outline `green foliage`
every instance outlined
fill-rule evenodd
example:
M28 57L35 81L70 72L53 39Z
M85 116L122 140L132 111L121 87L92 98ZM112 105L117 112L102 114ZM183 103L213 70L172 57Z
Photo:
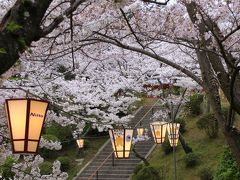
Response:
M200 180L213 180L213 174L210 168L204 167L203 168L199 170L198 175L200 178Z
M70 81L75 79L76 76L77 75L70 72L69 72L64 75L64 79Z
M228 116L229 107L225 106L223 107L222 108L222 112L224 116L225 120L227 120Z
M136 170L137 174L135 174L132 176L132 180L147 180L145 179L150 180L161 180L162 178L160 176L158 171L153 167L149 165L148 166L144 165L140 165L138 168L138 170Z
M17 40L18 44L21 48L25 48L26 47L26 43L24 38L23 37L19 37Z
M225 149L221 157L220 158L216 173L214 177L214 180L239 180L240 178L240 169L239 169L235 160L229 148L225 148Z
M57 71L60 73L63 73L67 71L67 69L64 65L60 65L57 67Z
M43 138L49 141L54 141L52 142L60 141L59 138L58 139L55 135L49 134L45 134L44 133Z
M94 136L99 137L100 136L104 136L108 135L108 132L107 131L99 132L97 128L92 128L92 126L89 122L88 125L87 123L83 130L84 133L86 133L86 136Z
M193 153L190 153L186 154L184 160L186 167L192 167L196 166L199 162L200 158L199 159L199 155L196 154L192 152Z
M54 135L56 137L62 142L71 142L69 141L73 140L71 129L71 127L69 126L61 126L61 125L56 123L52 123L51 125L46 128L45 133L46 134ZM64 143L63 144L64 146Z
M6 30L9 32L15 32L21 29L22 27L22 26L13 21L12 21L8 22L8 23L6 27Z
M203 101L203 95L198 93L194 94L189 97L189 101L187 101L186 105L187 109L188 107L190 112L192 114L190 115L196 116L201 114L201 108L200 106Z
M138 172L145 166L143 165L145 164L141 163L139 164L136 166L135 166L134 170L134 174L138 174Z
M57 158L58 162L59 160L61 164L60 170L61 168L61 171L67 171L70 167L70 162L71 162L69 157L65 156L61 156Z
M209 137L210 138L216 138L218 135L218 122L216 118L215 119L214 114L210 113L206 114L199 118L197 122L197 127L202 130L204 130Z
M52 150L45 148L41 148L40 151L40 155L44 158L51 158L56 157L56 150ZM49 134L44 134L43 137L44 139L55 142L58 141L60 141L59 138L58 139L55 135Z
M171 147L168 139L167 139L163 142L162 146L163 150L166 155L172 152L173 150L173 148ZM166 136L165 138L167 138Z
M176 123L180 123L180 127L179 131L183 134L185 131L186 133L186 123L184 119L182 118L177 118L175 121Z
M58 155L56 155L56 151L55 150L51 150L46 148L41 148L39 153L44 159L47 158L54 158Z
M0 167L0 171L2 174L2 178L7 180L12 179L13 179L13 178L15 174L15 173L11 171L11 169L13 165L16 161L10 156L8 156L5 161L4 164L3 163Z
M40 167L39 165L41 175L48 175L52 173L52 166L53 166L51 162L47 161L44 161L44 162L40 164Z
M4 48L0 48L0 54L6 54L7 53L5 49Z

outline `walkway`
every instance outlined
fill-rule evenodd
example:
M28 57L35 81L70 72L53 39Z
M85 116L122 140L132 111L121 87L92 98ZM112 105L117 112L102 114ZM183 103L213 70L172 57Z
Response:
M118 159L112 158L112 147L109 139L105 145L100 152L89 164L86 168L82 170L76 179L79 180L91 180L95 179L102 180L127 180L131 176L136 165L140 163L140 159L135 157L134 153L132 151L128 159ZM134 118L133 118L128 126L133 127L142 119L142 125L148 128L149 133L148 133L151 138L147 141L138 142L135 146L136 151L144 157L147 157L152 150L154 146L153 139L150 130L149 121L152 115L152 109L151 111L152 106L143 106L136 114ZM134 137L136 137L136 131L134 131ZM153 108L156 109L156 106Z

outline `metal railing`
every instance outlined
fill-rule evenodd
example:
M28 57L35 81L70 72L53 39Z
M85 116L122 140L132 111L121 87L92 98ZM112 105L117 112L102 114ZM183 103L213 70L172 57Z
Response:
M88 179L89 180L93 180L95 176L95 179L98 180L99 176L99 171L103 166L107 160L111 157L112 157L112 166L114 166L114 152L111 152L98 167L91 175ZM147 115L151 110L153 115L153 107L157 105L156 104L160 101L158 100L152 105L151 106L151 107L144 115L136 124L133 129L135 129Z
M99 171L101 168L110 157L112 157L112 164L114 167L114 155L112 151L107 157L107 158L104 159L104 160L94 172L95 173L92 173L90 177L89 176L88 180L93 180L94 176L96 176L96 180L98 180L99 172Z

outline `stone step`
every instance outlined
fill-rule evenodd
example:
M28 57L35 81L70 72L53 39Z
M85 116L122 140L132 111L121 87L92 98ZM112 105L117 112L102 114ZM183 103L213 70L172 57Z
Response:
M127 159L118 159L114 158L114 166L112 166L112 158L111 154L113 150L112 151L112 146L110 141L103 149L83 171L76 179L83 180L87 180L98 169L98 179L101 180L128 180L131 175L132 174L135 167L141 160L138 158L136 158L134 153L132 152L130 153L130 157ZM143 106L137 113L133 119L132 117L131 123L130 121L129 126L134 127L140 120L142 121L142 125L145 126L148 130L150 138L151 138L149 122L153 112L149 111L151 108L151 106ZM145 157L148 153L151 148L153 147L154 143L152 139L147 140L149 141L142 141L138 142L135 146L135 150L141 155ZM138 132L134 131L134 137L136 137L137 133ZM96 179L96 176L93 178L91 179ZM149 113L146 115L147 111ZM109 157L107 160L105 159Z

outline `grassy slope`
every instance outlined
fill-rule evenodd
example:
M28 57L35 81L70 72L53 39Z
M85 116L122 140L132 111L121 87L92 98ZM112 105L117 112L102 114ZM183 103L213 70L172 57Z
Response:
M209 139L203 131L199 131L196 126L196 122L197 118L187 118L186 121L187 125L186 127L187 131L183 135L187 142L192 148L194 152L200 155L201 162L196 167L192 168L185 168L184 159L185 154L180 144L178 146L176 151L177 165L177 172L178 180L195 180L199 179L198 174L199 170L203 167L208 167L213 170L216 170L218 158L223 150L224 141L223 134L219 133L219 137L215 139ZM172 153L166 156L162 150L160 145L158 145L150 156L149 158L150 164L157 168L164 167L164 171L166 172L166 179L172 179L173 175L173 160Z

